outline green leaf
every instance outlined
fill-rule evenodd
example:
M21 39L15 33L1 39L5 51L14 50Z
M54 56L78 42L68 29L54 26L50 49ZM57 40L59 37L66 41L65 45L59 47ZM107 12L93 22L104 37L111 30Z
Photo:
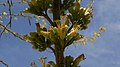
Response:
M32 46L32 49L38 49L38 46L37 45L35 46L36 45Z
M76 0L75 7L76 5L75 10L77 12L78 12L80 8L80 1L78 0Z
M76 13L75 12L73 8L74 7L71 7L67 10L72 14Z
M64 61L66 66L64 67L71 67L73 61L73 57L71 57L70 55L65 57L65 61Z
M43 29L40 28L40 24L39 23L35 23L36 25L36 29L38 33Z
M56 64L52 61L47 62L51 65L53 66L51 67L56 67Z
M30 36L34 38L38 37L38 33L36 32L30 32Z
M46 64L46 66L44 67L50 67L50 64Z
M72 64L73 67L77 65L82 61L86 59L84 55L85 54L82 54L76 58L73 62L73 66Z

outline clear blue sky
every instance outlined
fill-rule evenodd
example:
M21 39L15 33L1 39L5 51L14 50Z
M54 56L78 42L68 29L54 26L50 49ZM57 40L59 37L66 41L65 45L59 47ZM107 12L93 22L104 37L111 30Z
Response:
M79 54L84 53L87 59L86 60L81 62L81 67L120 67L120 48L119 50L120 44L120 13L120 0L95 0L94 5L94 17L87 30L82 32L82 34L87 35L85 36L90 37L93 33L94 31L98 31L98 29L101 25L102 26L106 27L106 31L103 33L102 33L101 37L97 39L95 43L92 43L88 42L87 45L84 46L80 45L77 47L71 46L66 49L65 55L71 55L75 57L77 57ZM38 59L39 57L46 56L47 58L47 60L54 60L54 58L53 54L48 51L50 50L41 53L36 50L34 50L32 49L30 44L20 40L9 34L4 34L0 40L0 59L4 60L9 66L10 67L30 67L30 63L34 60L35 60L38 66L41 67L39 62ZM13 30L22 34L24 34L35 30L35 23L32 19L32 26L30 26L29 27L27 18L24 18L18 17L18 20L16 21L13 20L12 27ZM14 5L13 9L14 13L17 13L21 10L26 8L28 6L26 5L20 4L18 5ZM0 5L0 13L4 11L7 11L7 8ZM3 23L8 22L8 18L7 20L3 18ZM4 67L5 66L0 63L0 67ZM83 5L85 4L87 0L84 0ZM0 2L1 2L5 0L1 0ZM17 0L15 1L20 1L18 0Z

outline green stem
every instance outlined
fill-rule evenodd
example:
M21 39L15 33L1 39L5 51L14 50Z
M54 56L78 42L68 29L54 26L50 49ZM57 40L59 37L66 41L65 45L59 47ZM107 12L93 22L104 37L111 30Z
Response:
M57 46L55 46L55 53L56 63L57 67L64 67L64 49L61 48Z
M53 21L58 20L60 20L60 6L61 0L54 0L53 3ZM56 27L57 27L55 23L54 23Z
M64 49L61 47L59 46L62 44L55 44L55 51L54 55L55 53L56 63L57 67L64 67ZM60 8L61 0L54 0L53 3L53 21L58 20L60 20ZM56 27L58 26L54 23Z

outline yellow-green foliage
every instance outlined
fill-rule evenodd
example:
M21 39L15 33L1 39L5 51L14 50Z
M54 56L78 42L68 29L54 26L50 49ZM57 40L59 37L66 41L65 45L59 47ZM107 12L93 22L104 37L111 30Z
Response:
M54 18L52 22L51 18L48 18L47 12L53 14L53 0L32 0L31 2L27 2L29 6L30 7L25 10L22 11L24 12L34 14L38 16L43 16L49 21L51 25L48 27L44 26L46 25L40 26L40 24L38 23L36 23L36 30L35 32L31 32L28 34L24 36L24 39L32 44L34 49L38 49L39 51L43 51L47 49L45 48L52 48L54 49L52 49L56 56L56 54L54 50L55 47L56 50L56 46L58 47L59 45L60 50L63 50L68 46L76 42L80 42L81 44L85 45L88 39L84 36L82 34L78 33L78 31L85 30L87 29L88 25L91 21L92 16L93 18L93 12L92 14L93 9L92 4L90 4L86 7L81 7L81 0L62 0L61 4L60 5L60 19L54 20ZM85 59L85 58L84 54L82 54L75 59L72 59L74 58L70 56L66 56L63 62L64 62L65 66L68 67L77 67L80 62ZM100 33L104 31L106 29L103 27L101 27L99 32L95 32L90 40L92 42L94 42L96 38L96 37L100 37ZM52 61L47 64L44 63L42 59L38 59L41 61L42 65L42 67L50 67L51 64L54 67L56 67L56 63L55 65ZM46 23L45 24L47 23L43 20L42 22ZM54 44L54 47L53 46Z

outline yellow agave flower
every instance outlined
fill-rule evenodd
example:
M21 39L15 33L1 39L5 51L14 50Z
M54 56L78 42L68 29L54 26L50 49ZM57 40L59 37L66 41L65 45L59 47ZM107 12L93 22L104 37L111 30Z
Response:
M40 31L40 34L44 36L45 38L49 38L50 32L42 31Z
M66 25L64 26L60 29L60 33L59 34L61 39L64 39L65 38L68 31L68 26Z
M76 34L77 30L73 29L75 30L73 30L69 33L68 34L67 36L70 38L74 36Z

